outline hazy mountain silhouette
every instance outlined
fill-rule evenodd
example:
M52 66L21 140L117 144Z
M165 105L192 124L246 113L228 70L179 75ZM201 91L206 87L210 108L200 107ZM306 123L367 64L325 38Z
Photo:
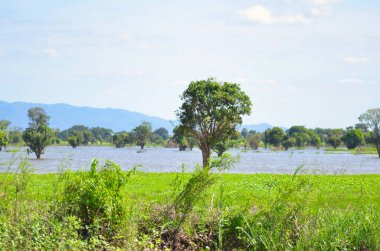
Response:
M16 127L27 128L29 120L27 116L28 109L35 107L42 107L50 117L50 127L54 128L58 128L62 130L67 129L75 125L84 125L88 127L102 127L112 129L115 133L124 130L129 131L143 122L146 121L151 123L153 130L164 126L171 134L173 127L171 121L161 118L147 115L122 109L106 108L100 108L82 107L65 104L49 104L18 102L8 102L0 101L0 120L4 119L12 121L10 127ZM269 128L274 127L265 123L260 124L250 125L243 125L239 128L247 128L248 130L254 130L258 132L262 132Z

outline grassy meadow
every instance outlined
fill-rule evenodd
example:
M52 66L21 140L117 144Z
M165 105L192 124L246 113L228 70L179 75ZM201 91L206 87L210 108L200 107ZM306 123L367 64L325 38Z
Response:
M210 170L199 169L191 173L147 173L134 170L125 173L111 161L102 166L94 162L90 171L73 172L62 169L61 173L49 174L31 174L27 161L22 161L14 171L0 174L0 250L6 250L201 250L380 250L380 175L312 175L302 174L302 168L298 169L294 175L254 174L231 174Z

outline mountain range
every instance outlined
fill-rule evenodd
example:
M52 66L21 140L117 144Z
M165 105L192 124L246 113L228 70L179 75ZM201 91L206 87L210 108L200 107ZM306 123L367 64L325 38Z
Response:
M50 117L49 125L53 128L58 128L61 130L67 129L75 125L84 125L88 127L102 127L112 129L115 133L124 130L129 131L131 130L145 121L151 123L153 130L164 126L170 133L173 128L173 122L165 119L136 112L134 112L122 109L82 107L65 104L45 104L37 103L15 102L9 103L11 102L0 101L0 120L7 120L11 121L11 127L16 127L27 128L29 120L27 116L28 109L35 107L42 107ZM261 124L243 125L239 128L247 128L248 130L254 130L258 132L262 132L274 126L266 123L259 123Z

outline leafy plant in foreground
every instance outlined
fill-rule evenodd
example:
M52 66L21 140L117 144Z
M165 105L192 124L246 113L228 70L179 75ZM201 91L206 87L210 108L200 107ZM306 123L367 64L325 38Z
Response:
M69 171L64 172L61 176L59 181L61 188L61 192L58 201L58 209L57 213L62 213L61 217L71 215L77 217L81 222L83 230L81 234L84 239L99 235L103 236L107 239L112 239L116 231L117 227L121 224L126 212L125 203L123 203L123 197L121 193L121 189L126 183L129 177L135 169L135 168L127 173L123 172L119 166L110 161L106 161L104 165L99 167L98 160L93 160L89 171L85 171L73 173Z

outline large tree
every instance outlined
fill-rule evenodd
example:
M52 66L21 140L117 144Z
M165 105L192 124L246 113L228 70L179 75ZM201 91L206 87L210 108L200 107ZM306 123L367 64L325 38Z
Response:
M188 87L181 96L182 104L177 112L177 116L182 125L191 133L196 140L202 152L203 167L208 166L211 153L211 148L216 144L230 138L236 130L236 127L242 123L242 116L250 114L252 105L249 97L243 92L238 84L226 82L219 82L212 78L208 78L210 79L191 82Z
M28 116L30 120L28 128L24 131L23 136L24 141L31 151L35 153L38 160L44 152L45 147L47 146L52 136L52 131L48 125L50 117L46 113L43 108L35 107L28 110Z
M380 108L375 108L377 109L370 109L359 117L360 122L365 123L372 132L373 137L373 141L376 147L379 156L380 158Z

